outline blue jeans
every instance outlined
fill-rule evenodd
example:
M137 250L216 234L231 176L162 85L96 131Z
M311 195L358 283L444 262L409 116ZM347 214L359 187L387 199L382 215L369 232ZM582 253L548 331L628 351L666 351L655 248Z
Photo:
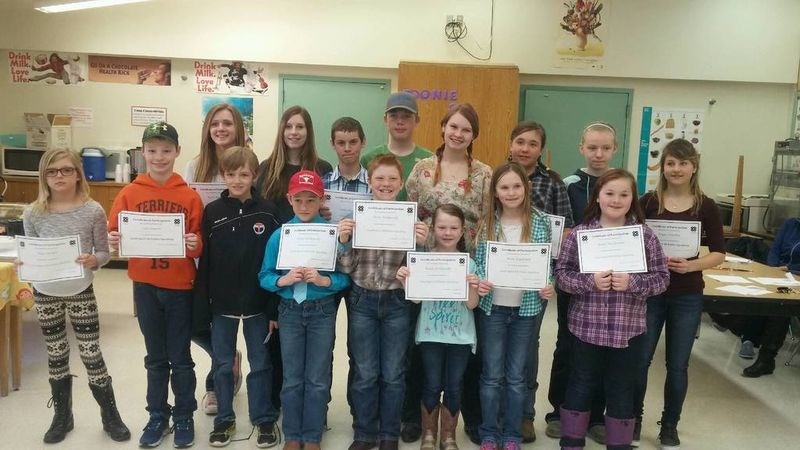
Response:
M137 310L137 318L144 340L147 354L144 361L147 372L147 411L167 417L172 414L176 420L190 418L197 407L195 396L196 379L190 351L190 343L192 327L192 291L160 288L146 283L133 282L133 295ZM168 401L168 390L170 379L176 406L171 410Z
M644 351L639 370L639 378L634 395L635 415L640 418L644 411L644 399L647 387L648 371L663 328L666 328L666 366L667 370L664 388L664 407L661 420L667 423L678 424L688 387L688 365L698 326L701 320L703 305L702 294L687 294L674 296L654 296L647 299L647 329Z
M526 363L526 383L527 391L524 405L523 418L532 421L535 419L535 396L539 385L538 380L538 368L539 362L538 355L540 343L540 332L544 314L544 310L539 315L535 316L537 319L534 325L533 335L528 352ZM544 302L545 310L548 302Z
M354 414L354 439L367 442L398 440L405 387L405 359L410 330L409 302L405 300L404 290L371 291L354 285L349 298L349 312L348 337L354 370L351 391Z
M463 377L471 351L471 345L441 343L437 342L420 342L419 351L421 355L424 378L421 401L430 413L439 403L441 393L444 392L443 405L454 415L460 411L461 405L461 396L463 384Z
M192 336L191 341L194 343L207 353L212 362L208 373L205 379L205 389L207 392L211 391L215 391L214 382L214 376L216 369L216 362L213 355L211 336L210 332L205 332L201 334L196 334Z
M541 316L519 316L519 308L494 305L489 316L481 312L478 316L480 323L479 340L482 346L482 372L480 380L480 396L482 408L482 423L479 429L481 440L494 442L499 444L512 441L519 443L521 439L521 425L527 389L526 380L526 362L537 322L541 324ZM498 420L502 407L504 412L502 427Z
M269 322L265 313L244 319L232 318L219 315L213 315L211 338L216 369L213 376L218 405L218 413L214 420L215 425L235 420L235 414L233 410L233 364L236 353L236 344L240 320L242 324L250 370L246 379L250 422L255 425L267 422L275 422L279 416L271 400L272 369L267 348L264 342L268 333Z
M572 354L572 366L563 408L574 411L589 411L598 390L603 389L605 394L607 416L618 419L630 419L634 417L633 404L634 387L638 381L638 370L645 343L645 333L630 339L626 348L615 348L596 345L584 342L573 335Z
M336 320L337 302L333 295L315 300L309 300L299 303L289 299L281 299L278 311L281 336L281 349L283 357L283 383L281 393L283 415L282 426L286 441L298 441L306 443L317 443L321 441L331 383L331 371Z

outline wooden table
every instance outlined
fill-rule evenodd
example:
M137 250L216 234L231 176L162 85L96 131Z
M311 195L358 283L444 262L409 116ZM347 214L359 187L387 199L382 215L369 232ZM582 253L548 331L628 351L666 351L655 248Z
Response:
M777 286L762 285L754 281L750 283L772 293L759 296L747 296L729 292L717 290L716 288L731 283L723 283L709 277L708 275L732 275L746 278L757 277L784 278L787 272L777 267L771 267L754 261L749 263L737 263L725 262L719 266L723 269L708 269L703 272L705 284L704 295L704 308L705 312L774 316L800 316L800 287L792 287L793 293L777 293Z
M0 397L8 396L9 390L9 363L10 361L11 384L12 389L17 390L21 384L21 371L22 351L20 309L30 309L33 305L33 297L31 288L27 284L19 281L14 271L12 263L0 262Z

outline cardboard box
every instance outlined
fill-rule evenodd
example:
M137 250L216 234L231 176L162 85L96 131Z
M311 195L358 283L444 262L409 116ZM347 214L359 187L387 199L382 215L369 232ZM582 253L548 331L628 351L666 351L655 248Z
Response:
M27 147L37 149L60 148L71 148L71 139L72 135L71 126L71 117L68 115L58 114L24 113L26 126Z

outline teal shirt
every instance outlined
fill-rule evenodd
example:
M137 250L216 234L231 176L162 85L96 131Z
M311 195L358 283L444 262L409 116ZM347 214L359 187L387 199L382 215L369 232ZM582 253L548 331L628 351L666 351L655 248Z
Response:
M477 340L473 312L468 308L466 302L456 301L423 301L418 318L416 332L416 342L435 342L449 344L471 345L474 354ZM469 267L469 273L476 274L476 263L470 258Z
M289 271L276 269L281 232L281 227L273 232L268 241L261 269L258 275L260 284L263 289L275 293L285 299L294 299L294 287L299 283L290 286L278 287L277 280ZM307 284L307 294L306 301L317 300L337 293L350 286L350 279L348 275L334 271L321 273L330 278L331 284L327 287L321 287L312 283L300 282ZM317 215L310 223L327 223L321 216ZM288 223L303 223L298 217L294 216Z
M403 173L402 175L404 184L416 163L421 160L429 157L433 154L428 150L419 146L415 146L414 150L409 154L398 158L403 168ZM391 154L387 144L383 144L367 151L361 156L360 160L361 166L367 168L371 160L380 155ZM398 194L396 201L407 201L407 195L405 185Z

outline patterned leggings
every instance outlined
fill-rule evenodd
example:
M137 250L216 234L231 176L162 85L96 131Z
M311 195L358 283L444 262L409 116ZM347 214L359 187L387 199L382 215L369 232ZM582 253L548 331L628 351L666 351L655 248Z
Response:
M92 285L85 290L73 296L61 297L45 295L39 292L34 293L38 319L46 341L50 379L55 380L70 377L69 362L70 348L66 333L66 313L68 313L74 331L77 338L80 356L86 368L90 385L106 385L109 377L99 344L99 326L97 304Z

